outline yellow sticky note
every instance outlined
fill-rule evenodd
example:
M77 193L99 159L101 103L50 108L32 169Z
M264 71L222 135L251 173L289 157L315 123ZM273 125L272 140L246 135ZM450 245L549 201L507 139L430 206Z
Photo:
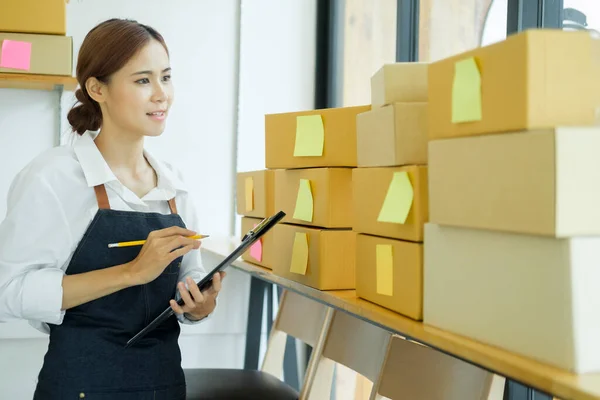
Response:
M378 244L376 246L376 292L382 295L393 296L393 254L392 245Z
M387 222L404 224L410 211L413 201L414 195L413 188L406 170L400 172L395 172L391 181L384 201L379 213L378 220L380 222Z
M313 218L313 199L310 180L304 179L300 179L297 196L294 214L292 218L305 221L312 222Z
M308 115L306 116L298 116L296 120L296 134L295 141L294 156L323 156L324 138L324 128L321 115Z
M254 208L254 191L253 178L248 176L245 180L245 206L246 212L252 211Z
M456 62L455 67L452 91L452 122L456 123L478 121L482 119L481 77L475 58L471 57L470 58Z
M306 233L296 232L295 235L292 252L292 257L290 269L290 272L298 274L305 275L306 273L308 261L308 237Z

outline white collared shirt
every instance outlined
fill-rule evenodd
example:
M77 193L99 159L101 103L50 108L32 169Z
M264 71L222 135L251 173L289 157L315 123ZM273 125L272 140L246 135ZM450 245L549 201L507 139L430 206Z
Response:
M157 160L147 151L143 152L158 176L157 186L141 198L119 182L94 143L95 134L87 131L72 146L66 145L50 149L32 160L14 179L9 189L6 218L0 222L0 322L16 319L24 319L41 332L49 332L47 323L61 324L65 313L62 309L62 280L74 251L98 209L97 201L93 187L100 184L105 184L111 209L128 211L170 213L167 201L175 196L178 212L189 229L199 230L200 226L193 203L179 173L170 164ZM200 250L193 250L184 256L180 269L179 282L190 276L197 281L207 274L202 266ZM180 315L179 320L185 323L193 323Z

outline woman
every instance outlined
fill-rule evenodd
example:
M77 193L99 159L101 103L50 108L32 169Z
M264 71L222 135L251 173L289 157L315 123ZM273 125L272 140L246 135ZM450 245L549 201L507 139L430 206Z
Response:
M144 149L144 138L162 134L173 97L168 49L161 35L153 29L133 21L113 19L100 24L88 33L79 51L77 77L80 87L76 93L79 104L68 113L68 121L80 136L74 145L54 148L39 156L18 174L10 188L7 217L0 225L0 321L17 318L29 320L35 327L51 335L34 398L42 400L89 399L185 399L185 385L178 342L179 323L193 323L203 319L214 310L223 275L216 274L212 288L202 294L194 283L205 275L198 250L200 242L188 237L196 233L185 227L184 220L192 229L199 226L193 203L178 173L169 164L161 162ZM170 304L176 314L133 346L125 349L125 343ZM107 244L148 238L144 246L109 248ZM182 308L174 301L179 295L186 302Z

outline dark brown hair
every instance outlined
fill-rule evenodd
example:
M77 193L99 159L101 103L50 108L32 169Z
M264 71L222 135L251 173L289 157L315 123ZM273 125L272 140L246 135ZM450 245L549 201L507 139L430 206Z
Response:
M101 128L102 120L102 114L99 104L90 97L85 86L86 82L91 76L104 83L108 83L112 74L119 70L142 48L150 41L154 39L160 42L168 53L168 49L162 36L153 28L133 20L121 19L110 19L94 27L86 36L79 51L77 64L76 75L80 88L76 90L75 95L80 104L76 104L69 112L67 117L73 131L81 135L87 130L95 131Z

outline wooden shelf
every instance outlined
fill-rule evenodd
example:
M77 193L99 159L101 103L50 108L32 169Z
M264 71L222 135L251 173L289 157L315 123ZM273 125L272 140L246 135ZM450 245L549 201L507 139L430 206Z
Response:
M600 373L577 375L507 351L429 326L421 322L413 320L357 297L355 290L320 291L273 274L271 270L238 259L231 265L235 268L267 282L272 283L353 315L387 330L410 338L501 375L520 382L528 386L564 399L591 400L600 400ZM204 238L201 249L221 259L225 258L240 242L238 238Z
M0 88L20 89L41 90L53 90L61 86L64 90L71 91L75 90L78 84L75 77L51 75L38 75L26 74L4 73L0 73Z

